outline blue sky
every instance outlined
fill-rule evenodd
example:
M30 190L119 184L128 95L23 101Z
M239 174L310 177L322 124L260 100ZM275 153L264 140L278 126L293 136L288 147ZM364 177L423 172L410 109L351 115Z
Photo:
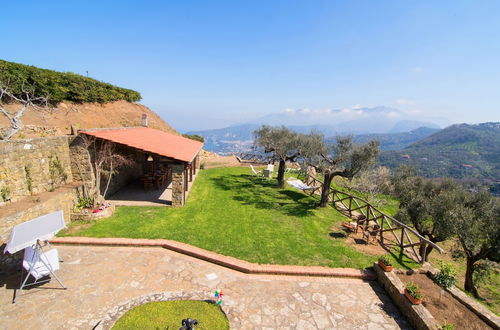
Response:
M182 130L220 127L288 109L330 109L347 108L357 105L394 107L423 118L445 117L450 123L500 121L500 1L291 1L49 1L5 1L2 6L0 58L11 61L57 70L86 74L97 79L140 91L143 97L142 103L150 107L176 128Z

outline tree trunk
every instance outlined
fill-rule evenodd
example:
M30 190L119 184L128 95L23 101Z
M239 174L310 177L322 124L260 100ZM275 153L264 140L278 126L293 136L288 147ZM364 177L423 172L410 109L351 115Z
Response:
M285 160L281 159L280 159L279 163L278 176L277 174L278 186L280 188L284 188L285 184L285 180L284 180L286 165Z
M425 255L424 262L428 261L428 257L431 252L433 249L434 248L430 245L424 242L422 242L419 247L419 252L420 256L424 255L425 252Z
M321 193L321 197L319 206L322 207L326 207L328 203L328 198L330 190L331 183L333 178L333 175L329 174L325 174L324 177L324 182Z
M476 297L478 297L478 293L473 281L473 273L475 260L471 257L467 256L466 263L466 269L465 278L464 289L469 292L473 294Z

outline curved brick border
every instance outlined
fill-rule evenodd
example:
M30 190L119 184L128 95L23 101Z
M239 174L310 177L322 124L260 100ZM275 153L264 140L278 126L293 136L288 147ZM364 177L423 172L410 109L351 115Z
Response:
M249 262L232 257L226 256L187 244L171 240L159 239L141 239L119 238L103 238L81 237L56 237L49 241L53 244L85 245L104 246L125 246L148 247L160 247L200 259L241 272L251 274L293 275L306 276L341 277L355 278L367 280L375 280L376 276L375 272L369 269L361 270L350 268L333 268L318 266L304 266L284 265L258 264Z

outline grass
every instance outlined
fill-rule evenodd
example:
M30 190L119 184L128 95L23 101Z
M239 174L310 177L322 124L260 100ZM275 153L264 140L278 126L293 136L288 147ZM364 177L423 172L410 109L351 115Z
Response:
M112 329L116 330L137 329L179 329L183 319L189 318L197 320L199 324L195 329L201 329L220 330L229 329L229 322L218 306L214 304L202 301L163 301L161 302L153 302L138 306L125 313L115 324Z
M114 216L100 221L80 230L64 232L60 235L100 237L161 238L183 242L212 251L256 263L268 264L317 265L333 267L351 267L361 269L371 266L378 257L364 254L345 244L343 238L335 238L331 229L347 219L331 207L321 208L317 207L318 200L292 188L277 189L275 180L266 180L250 175L248 168L211 168L201 171L190 193L186 206L182 208L154 207L118 207ZM402 264L407 268L408 260L395 256L395 265Z

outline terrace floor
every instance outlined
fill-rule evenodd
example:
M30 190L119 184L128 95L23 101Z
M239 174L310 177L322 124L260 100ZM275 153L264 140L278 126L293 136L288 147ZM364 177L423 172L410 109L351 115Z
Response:
M172 183L165 187L161 187L160 189L144 190L141 182L138 180L129 184L117 191L117 192L107 199L110 202L118 206L171 206L172 202ZM188 197L196 178L197 174L193 174L193 180L188 183L188 191L186 191L186 198Z
M11 304L14 288L19 285L19 275L0 279L0 328L5 329L73 329L109 328L115 319L132 306L152 300L183 299L213 299L214 289L221 289L224 293L223 309L227 314L232 329L410 329L409 325L376 282L366 282L355 279L267 275L248 275L161 248L57 246L63 261L58 275L69 290L49 289L58 287L55 281L21 292L15 304Z

